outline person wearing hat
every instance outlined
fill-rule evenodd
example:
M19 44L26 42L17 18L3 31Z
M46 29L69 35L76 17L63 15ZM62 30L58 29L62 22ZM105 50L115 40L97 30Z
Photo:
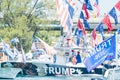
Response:
M76 61L77 59L76 64L78 63L81 63L81 59L80 52L78 50L76 57Z

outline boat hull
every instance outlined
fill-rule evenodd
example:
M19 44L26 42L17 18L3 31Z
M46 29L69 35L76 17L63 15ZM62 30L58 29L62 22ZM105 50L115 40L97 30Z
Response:
M77 66L73 67L75 66L58 65L58 64L41 63L39 62L28 62L24 63L20 62L3 62L2 64L1 62L1 67L4 68L8 68L6 67L13 68L18 68L22 69L22 72L17 75L28 76L48 76L63 75L73 75L88 74L103 74L104 76L105 69L103 68L95 68L93 71L89 72L88 72L86 67L80 66L79 67ZM9 65L6 64L10 63L9 64Z

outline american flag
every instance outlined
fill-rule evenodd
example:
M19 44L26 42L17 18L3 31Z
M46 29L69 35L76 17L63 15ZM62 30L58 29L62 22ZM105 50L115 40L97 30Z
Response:
M3 49L8 56L12 59L16 58L15 57L14 53L11 51L9 44L8 44L3 41L2 43L3 47Z
M62 26L63 27L65 32L69 32L70 30L70 28L73 24L71 15L69 11L69 5L68 5L70 2L70 5L74 6L74 3L72 3L72 0L68 0L67 2L69 3L66 3L66 0L56 0L57 8L58 13L60 17L60 21Z

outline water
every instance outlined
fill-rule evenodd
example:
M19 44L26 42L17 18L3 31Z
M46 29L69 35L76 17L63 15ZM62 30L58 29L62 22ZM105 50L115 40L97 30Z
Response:
M1 80L80 80L79 77L74 77L76 76L72 77L74 76L50 76L48 77L18 77L14 79L0 79Z
M110 80L112 79L107 79L101 75L93 74L83 74L79 75L66 75L65 77L65 75L51 76L44 76L42 77L38 76L40 77L36 76L32 77L32 76L18 77L17 77L14 79L0 79L1 80Z
M17 78L14 80L23 80L21 79L28 80L80 80L78 79L77 78L76 76L76 78L74 77L61 76L55 76L53 77L36 77L32 78L34 77L29 78L31 77L21 78Z

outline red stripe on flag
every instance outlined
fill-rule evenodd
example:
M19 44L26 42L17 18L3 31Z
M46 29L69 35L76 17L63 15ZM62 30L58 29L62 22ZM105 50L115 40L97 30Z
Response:
M86 11L85 12L86 18L87 19L91 18L89 16L88 10L87 12L86 4L83 3L82 10Z
M86 32L84 27L83 26L82 22L81 22L79 18L78 21L77 26L79 30L80 28L85 36L86 34Z
M96 29L95 28L92 32L92 36L95 41L97 35L96 33Z
M120 12L120 0L115 6Z
M106 26L107 24L108 29L108 33L110 33L111 30L113 30L112 24L111 24L109 16L107 15L102 21Z
M68 31L69 30L68 27L71 27L67 25L67 21L68 21L70 15L68 9L68 5L63 1L65 0L56 0L57 2L56 1L58 13L60 17L60 21L62 26L65 30L63 31ZM69 21L73 21L72 20L71 17ZM69 0L71 4L71 2L73 0ZM69 22L71 23L73 22Z

